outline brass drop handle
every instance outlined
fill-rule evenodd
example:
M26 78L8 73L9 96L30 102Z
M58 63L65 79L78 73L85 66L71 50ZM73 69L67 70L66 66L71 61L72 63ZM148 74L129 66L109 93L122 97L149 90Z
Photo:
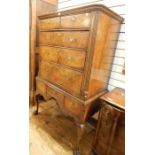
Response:
M76 19L76 17L72 17L71 20L74 22Z
M71 60L72 59L71 56L67 56L69 57L66 59Z
M67 79L68 81L72 79L71 78L67 76L64 77L66 81Z
M84 91L84 97L87 98L88 96L88 91Z
M58 32L57 36L61 36L60 32L59 34Z
M69 41L72 42L76 42L78 40L75 38L69 38Z

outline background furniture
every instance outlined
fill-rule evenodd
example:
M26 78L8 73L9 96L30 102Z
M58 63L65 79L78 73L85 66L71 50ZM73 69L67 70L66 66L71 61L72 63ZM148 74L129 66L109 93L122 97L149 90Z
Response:
M94 138L93 149L94 154L101 155L125 155L125 97L124 99L125 92L124 90L119 88L116 88L110 92L106 94L99 98L102 104L102 107L100 111L98 122L95 139Z
M79 145L84 129L85 123L91 115L99 109L98 98L106 92L108 82L115 49L118 37L118 32L123 18L102 5L91 5L83 7L41 16L39 16L39 51L40 55L39 66L39 74L36 79L37 83L36 97L37 107L36 114L38 114L38 107L39 109L38 99L42 96L46 100L53 98L58 102L58 104L62 111L72 117L76 122L78 129L78 135L77 144L75 150L75 154L79 154Z
M30 82L29 89L30 103L32 103L34 102L33 98L34 100L35 86L35 76L37 75L38 71L38 64L39 64L38 60L39 54L37 49L38 43L37 38L38 38L37 34L38 28L38 20L37 16L52 12L56 11L57 9L57 0L30 0L29 4L30 6L30 19L29 17L30 23L29 27L30 37L30 61L29 68L30 74L29 79Z

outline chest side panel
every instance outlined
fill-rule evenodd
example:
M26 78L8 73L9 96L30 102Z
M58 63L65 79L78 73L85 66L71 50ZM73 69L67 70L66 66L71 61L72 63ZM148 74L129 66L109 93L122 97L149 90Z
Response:
M102 91L107 88L107 86L111 69L113 59L116 45L118 36L118 32L120 28L120 22L105 14L101 12L99 12L98 15L97 29L95 43L93 59L90 77L90 82L89 80L87 84L88 88L88 97L94 96L96 94Z

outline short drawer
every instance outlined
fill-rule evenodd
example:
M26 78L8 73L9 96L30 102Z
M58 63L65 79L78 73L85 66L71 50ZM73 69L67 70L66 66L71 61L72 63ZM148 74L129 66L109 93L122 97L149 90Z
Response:
M48 98L52 98L56 100L56 102L61 106L59 107L63 106L64 98L64 96L63 95L52 88L47 86L47 96Z
M39 51L41 60L45 61L49 61L50 63L50 61L57 62L58 60L58 53L60 49L58 48L43 46L39 48Z
M79 69L83 69L85 60L85 55L86 55L85 51L74 50L68 49L64 49L60 50L58 59L58 63L66 65L72 67Z
M64 107L68 112L69 110L70 115L74 116L75 118L75 116L79 118L81 121L83 119L85 112L85 106L81 104L81 103L76 100L75 100L70 97L65 96L64 103Z
M52 18L40 20L40 29L43 30L48 30L56 28L59 28L60 26L60 18L58 17L54 18Z
M86 28L90 27L91 19L91 15L90 13L87 13L83 14L74 15L66 16L62 16L61 19L61 27L64 28Z
M76 31L72 32L40 32L40 37L39 41L40 45L45 45L62 46L69 47L82 48L86 48L88 44L89 32L87 31L82 31L76 32L78 31L74 32Z

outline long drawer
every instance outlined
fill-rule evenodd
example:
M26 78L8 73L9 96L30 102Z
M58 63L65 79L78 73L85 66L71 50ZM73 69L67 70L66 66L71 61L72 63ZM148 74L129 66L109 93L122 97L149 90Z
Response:
M40 67L39 76L44 79L59 86L60 87L74 95L80 95L80 92L82 80L82 74L79 72L66 68L60 66L55 64L42 61L40 63Z
M41 31L40 34L39 41L40 45L45 45L62 46L70 47L81 48L86 48L88 43L89 35L89 31L72 31L68 32L68 31L63 32L65 31L57 32L45 32Z
M86 13L82 14L71 15L67 16L57 17L46 19L40 20L40 29L43 30L49 30L59 28L89 28L91 23L91 14L89 13Z
M68 49L57 48L53 47L51 47L43 46L39 48L40 56L41 60L50 62L50 61L65 65L79 69L83 69L85 60L85 55L86 55L85 51Z

